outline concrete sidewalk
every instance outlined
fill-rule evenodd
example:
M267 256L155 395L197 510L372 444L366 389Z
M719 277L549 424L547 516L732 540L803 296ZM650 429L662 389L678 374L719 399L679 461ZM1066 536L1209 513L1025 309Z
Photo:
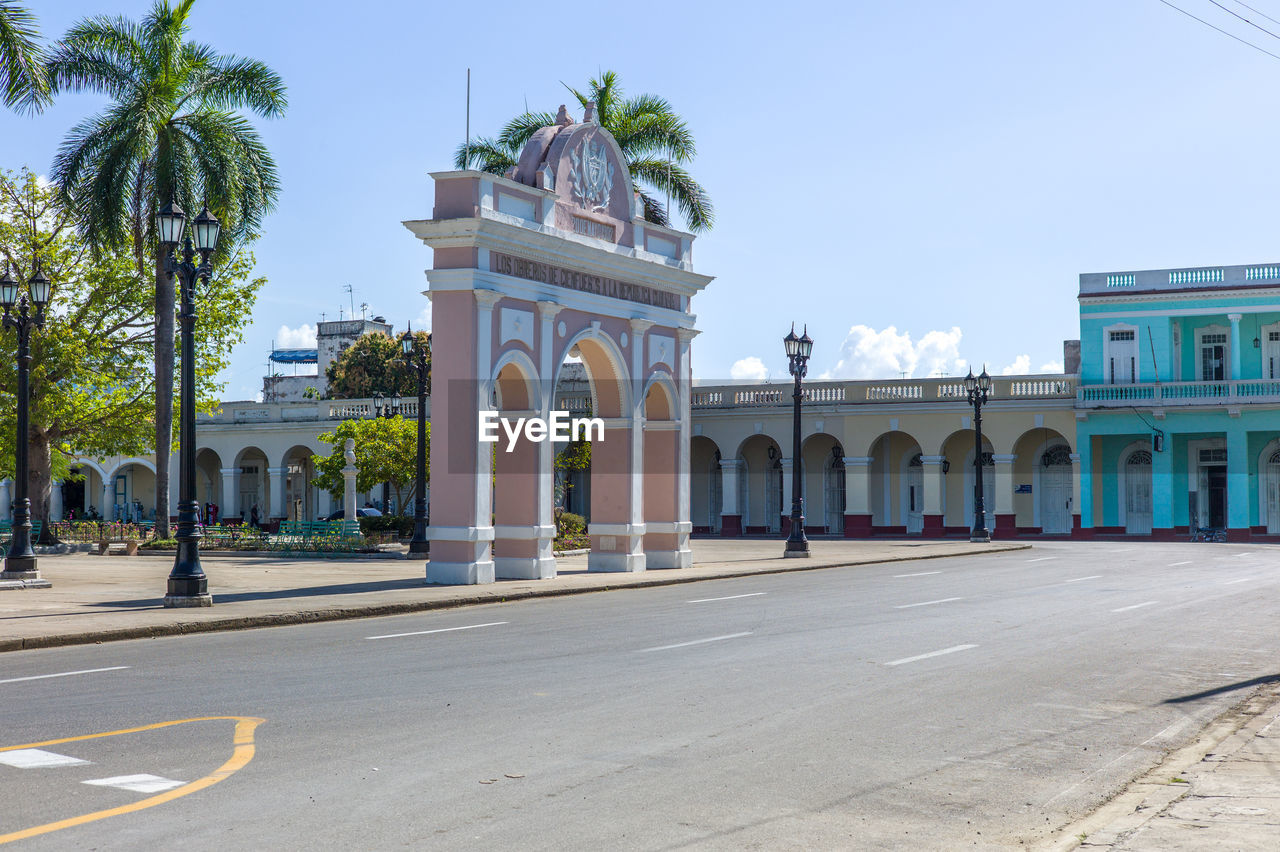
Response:
M215 605L201 609L166 609L161 605L173 556L93 556L78 554L39 557L39 570L53 588L0 591L0 651L396 614L472 604L802 570L1027 549L1029 544L1012 542L976 544L960 541L866 541L820 540L811 542L813 556L808 559L782 559L782 540L707 539L693 542L694 567L680 570L657 570L631 574L587 572L587 556L559 558L559 576L546 581L503 581L481 586L429 586L424 583L424 562L416 560L312 560L255 556L211 556L203 561Z
M1199 852L1203 850L1280 850L1280 675L1232 686L1253 694L1208 726L1195 741L1167 756L1159 765L1132 783L1124 792L1087 817L1061 830L1044 847L1055 850L1123 850L1127 852Z

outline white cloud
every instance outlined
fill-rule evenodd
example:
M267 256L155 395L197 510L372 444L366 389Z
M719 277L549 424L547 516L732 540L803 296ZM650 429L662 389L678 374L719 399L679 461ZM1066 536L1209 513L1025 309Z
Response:
M1021 354L1016 357L1014 363L1003 368L1001 372L1002 375L1025 375L1030 373L1030 356L1026 354Z
M314 348L317 344L317 326L304 324L295 329L290 328L286 325L280 326L275 339L275 346L280 349L301 348Z
M752 355L734 362L730 369L730 376L733 380L742 381L765 381L768 377L768 369L760 358Z
M1064 363L1054 360L1043 364L1040 368L1040 372L1045 373L1062 373L1064 369Z
M951 373L964 368L965 362L959 356L958 349L962 336L961 330L956 326L947 331L934 330L925 333L916 344L908 332L899 333L895 326L890 326L881 331L862 325L855 325L849 331L840 349L840 357L836 365L819 378L826 379L853 379L898 378L905 374L916 377L928 377L942 372Z

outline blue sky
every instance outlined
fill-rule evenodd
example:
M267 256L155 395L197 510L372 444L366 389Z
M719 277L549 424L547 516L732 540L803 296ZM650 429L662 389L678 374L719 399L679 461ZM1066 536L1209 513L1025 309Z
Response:
M781 340L793 318L816 339L811 375L889 377L963 371L962 361L1035 371L1061 361L1061 340L1078 336L1075 296L1079 272L1277 261L1280 61L1234 42L1155 0L1081 0L1052 4L997 0L807 3L485 4L395 2L350 3L199 0L191 35L225 52L254 56L280 71L290 89L287 118L258 124L280 167L284 193L257 249L259 271L270 279L245 342L234 350L226 398L253 398L273 339L296 342L298 328L350 309L343 287L400 327L423 318L429 253L399 222L430 215L430 171L446 169L464 130L466 68L472 68L472 132L489 135L524 107L551 110L568 98L560 81L580 85L600 69L617 70L627 91L664 94L687 119L700 148L693 170L716 202L717 224L695 247L696 266L718 278L693 304L704 332L695 343L695 375L706 380L755 375L786 376ZM102 105L91 96L68 96L37 119L0 112L0 167L46 170L66 129ZM44 33L54 37L85 14L145 15L145 0L35 1ZM1280 55L1280 41L1226 15L1206 0L1171 1ZM1250 0L1249 5L1280 20L1280 0ZM1280 33L1280 26L1225 0L1223 4Z

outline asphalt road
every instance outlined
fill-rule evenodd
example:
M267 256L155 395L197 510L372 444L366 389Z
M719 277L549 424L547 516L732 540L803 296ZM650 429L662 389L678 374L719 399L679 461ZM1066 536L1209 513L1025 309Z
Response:
M0 835L61 821L67 826L17 843L31 849L364 849L985 848L1029 842L1085 813L1249 692L1253 680L1278 675L1279 549L1241 544L1051 543L1008 554L865 566L482 606L399 617L0 654L1 749L205 717L254 717L263 722L212 719L0 753ZM85 817L167 797L169 801L103 818Z

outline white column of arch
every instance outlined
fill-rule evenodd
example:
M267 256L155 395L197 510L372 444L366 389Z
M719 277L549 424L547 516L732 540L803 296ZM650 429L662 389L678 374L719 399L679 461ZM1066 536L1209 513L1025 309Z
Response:
M222 484L221 495L219 502L219 521L228 517L238 517L238 495L236 491L236 478L239 473L239 469L234 467L220 468Z
M0 481L0 519L9 519L12 514L11 479L6 478Z
M793 459L789 457L784 457L780 459L781 466L782 492L779 510L782 517L790 518L792 512L793 496L793 480L794 474ZM802 515L806 512L805 502L802 495ZM766 494L766 507L769 502ZM770 522L766 517L766 525Z
M539 444L538 468L537 557L540 578L555 578L556 564L553 554L553 545L555 533L554 507L555 445L550 439ZM563 306L551 301L537 301L537 309L540 320L538 337L540 382L539 387L541 398L539 402L540 416L546 419L555 403L556 346L555 321Z
M721 516L740 516L741 512L738 506L738 479L745 460L739 458L722 458L720 462L720 468L722 476L721 493Z
M60 521L63 517L63 508L62 481L52 481L49 506L49 521Z
M268 472L270 479L269 485L270 497L269 503L270 509L268 517L287 518L287 507L285 491L285 477L287 473L287 466L269 467Z
M691 342L699 333L696 329L677 328L678 351L677 399L679 422L677 489L677 557L680 567L692 567L692 553L689 543L693 527L691 516L691 444L692 434L691 411L692 368L691 359Z
M946 460L945 456L921 456L923 471L923 515L943 516L943 505L942 500L945 483L943 465Z
M994 529L990 531L993 535L1013 535L1016 531L1016 520L1009 526L1009 520L1014 514L1014 468L1015 454L993 454L995 495L994 500L996 520ZM1001 527L1001 515L1006 517L1006 527Z

